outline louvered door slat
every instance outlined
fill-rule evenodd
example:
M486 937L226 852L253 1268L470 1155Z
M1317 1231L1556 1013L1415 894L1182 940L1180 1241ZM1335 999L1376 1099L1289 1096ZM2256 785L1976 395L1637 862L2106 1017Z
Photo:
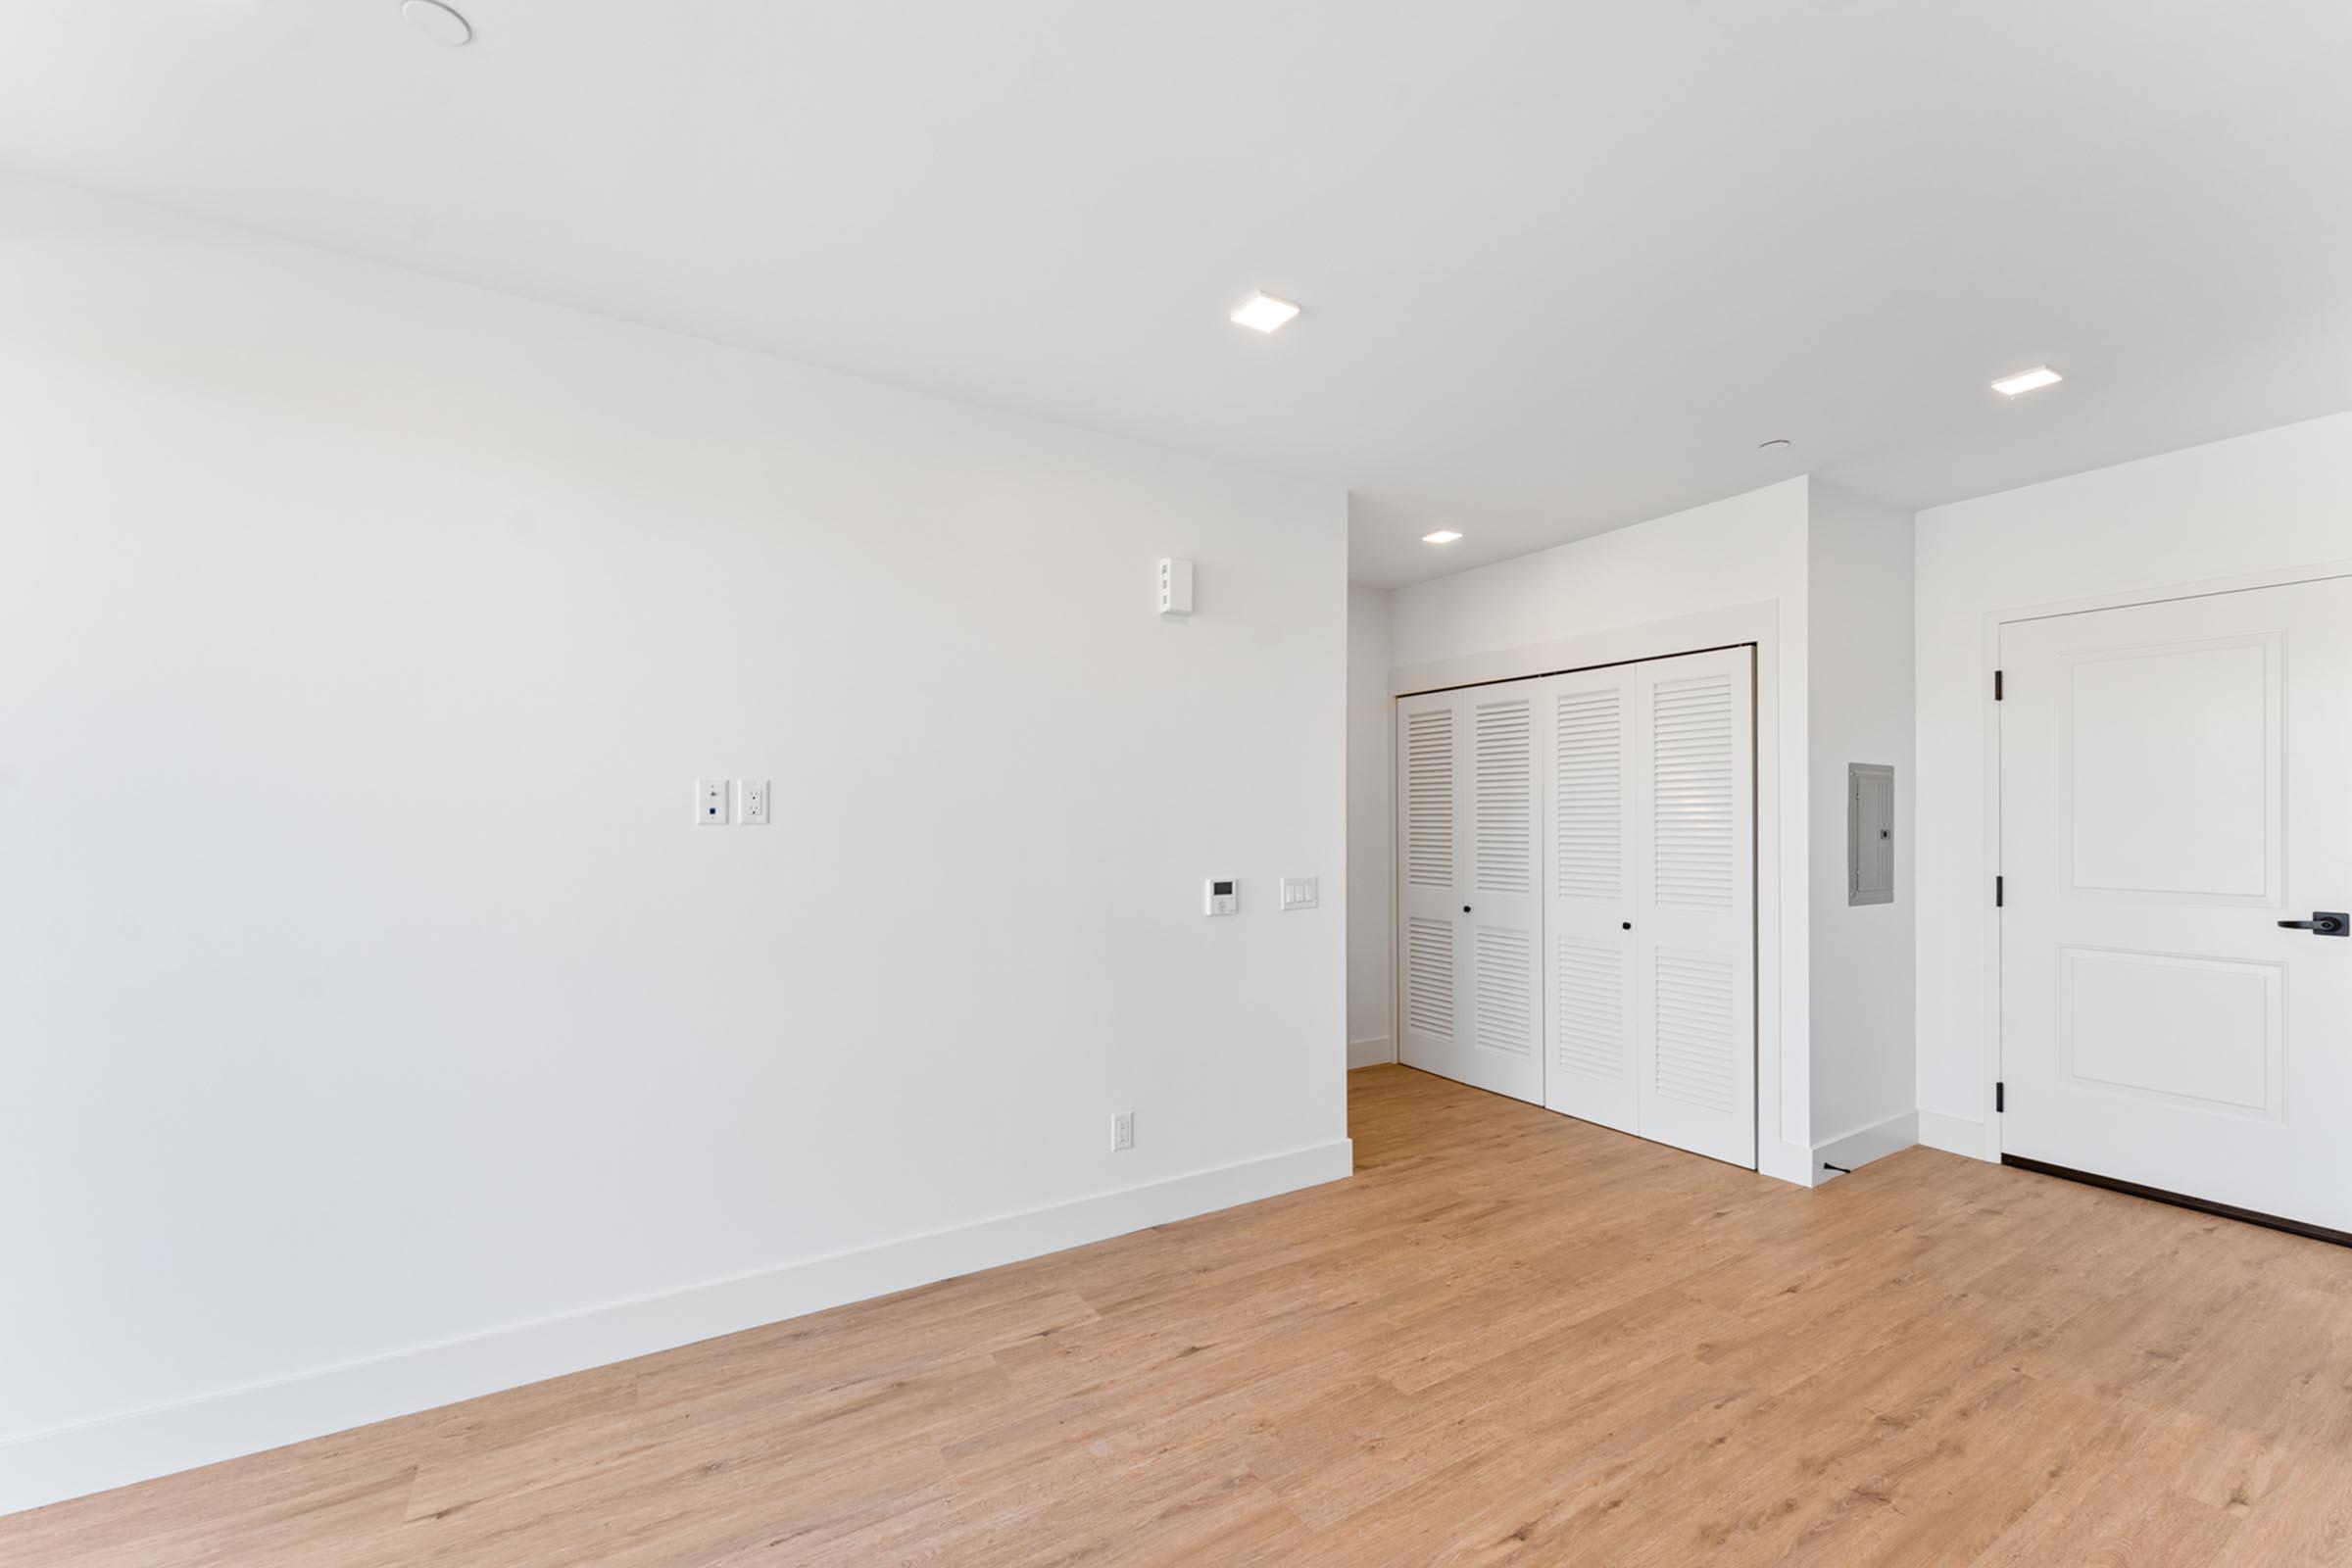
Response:
M1555 699L1554 868L1558 896L1614 900L1621 891L1623 734L1620 692L1614 688L1560 693Z
M1529 695L1477 702L1474 713L1474 887L1481 893L1532 893L1535 881L1535 763L1532 704Z
M1406 1023L1411 1027L1446 1040L1454 1036L1455 998L1453 927L1449 921L1415 917L1406 921L1404 979Z
M1555 1004L1553 1065L1566 1072L1580 1073L1613 1085L1624 1079L1626 1068L1625 972L1620 945L1611 942L1561 937L1554 945ZM1547 1102L1560 1109L1574 1094L1563 1085L1556 1095L1547 1084Z
M1448 707L1407 713L1404 720L1405 789L1400 806L1405 827L1405 873L1409 885L1449 890L1453 882L1454 819L1454 714Z
M1733 970L1730 960L1713 955L1661 950L1654 955L1653 987L1656 1043L1654 1069L1656 1093L1710 1110L1727 1113L1733 1108L1735 1077L1744 1064L1735 1060L1736 1037L1732 1019Z
M1481 926L1476 934L1475 992L1476 1042L1482 1049L1521 1057L1531 1056L1534 1049L1536 974L1532 959L1532 936L1529 932Z
M1728 670L1658 683L1651 704L1652 813L1652 897L1657 905L1721 909L1731 906L1740 878L1734 862L1738 780L1734 777L1736 747L1734 686Z

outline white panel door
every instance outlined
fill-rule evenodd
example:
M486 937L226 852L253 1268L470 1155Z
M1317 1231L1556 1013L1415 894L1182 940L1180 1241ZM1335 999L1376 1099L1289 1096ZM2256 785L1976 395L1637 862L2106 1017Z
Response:
M1639 759L1629 808L1637 1057L1638 1130L1644 1137L1752 1168L1756 1155L1752 652L1742 648L1652 661L1635 666L1631 742Z
M2352 942L2278 924L2352 908L2352 580L2335 579L2011 623L2002 630L2001 843L2002 1148L2005 1153L2338 1230L2352 1231Z
M1543 1099L1539 756L1535 682L1527 681L1402 699L1398 705L1399 943L1402 1001L1399 1056L1405 1063L1529 1102Z
M1630 1133L1640 1132L1640 1076L1635 1005L1637 944L1633 923L1641 852L1632 805L1638 792L1637 667L1620 665L1544 678L1539 685L1539 706L1548 722L1550 741L1544 818L1550 828L1545 882L1545 1105L1552 1109Z

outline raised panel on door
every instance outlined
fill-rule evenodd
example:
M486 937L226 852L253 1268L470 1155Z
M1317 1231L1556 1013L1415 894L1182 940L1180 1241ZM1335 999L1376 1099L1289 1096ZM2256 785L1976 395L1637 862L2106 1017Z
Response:
M1744 1166L1755 1163L1752 661L1746 649L1653 661L1635 667L1633 742L1638 751L1633 808L1635 1018L1638 1129L1642 1136Z
M1637 850L1631 839L1637 751L1632 739L1636 679L1632 666L1617 666L1544 678L1537 700L1550 726L1545 815L1550 828L1545 879L1545 1104L1549 1108L1627 1132L1639 1131L1638 1067L1634 1022L1635 940L1629 923L1634 905Z
M2352 1063L2344 1021L2352 1016L2352 943L2278 925L2352 905L2352 579L2332 579L2011 623L2002 632L2000 981L2004 1152L2342 1231L2352 1231Z

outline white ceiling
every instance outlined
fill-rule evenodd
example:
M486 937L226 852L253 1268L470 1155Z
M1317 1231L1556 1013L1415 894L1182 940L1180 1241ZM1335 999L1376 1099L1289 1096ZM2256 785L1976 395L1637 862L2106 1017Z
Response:
M1812 469L1900 504L1928 505L2352 406L2352 7L2316 0L1632 0L1534 3L1229 0L456 0L477 29L469 48L439 48L403 22L397 0L11 0L0 69L0 163L493 287L1346 485L1355 496L1355 577L1391 585L1543 547ZM1228 324L1225 313L1257 287L1303 302L1307 314L1270 339ZM1985 383L2046 360L2071 379L2012 405ZM1468 536L1441 551L1416 539L1441 522Z

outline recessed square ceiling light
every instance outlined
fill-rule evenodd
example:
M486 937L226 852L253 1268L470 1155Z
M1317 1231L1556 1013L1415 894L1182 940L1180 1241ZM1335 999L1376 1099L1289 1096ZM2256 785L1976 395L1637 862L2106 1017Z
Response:
M1271 333L1300 314L1300 306L1260 291L1232 313L1231 320L1263 333Z
M1994 390L2013 398L2024 393L2060 382L2064 378L2059 372L2046 366L2040 366L1994 381L1990 384Z
M1460 532L1448 529L1440 529L1422 536L1424 542L1436 545L1443 545L1454 542L1463 537Z

